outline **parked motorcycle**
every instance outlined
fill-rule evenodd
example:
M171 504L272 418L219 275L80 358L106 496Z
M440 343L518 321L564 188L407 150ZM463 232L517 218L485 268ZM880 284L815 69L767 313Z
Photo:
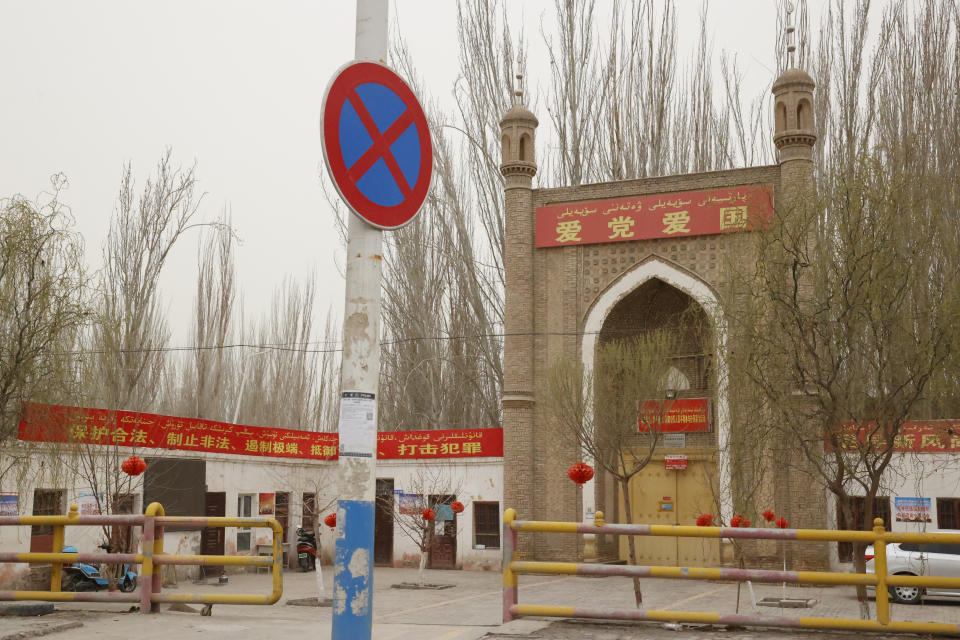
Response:
M298 537L297 542L297 547L299 566L303 572L314 570L316 569L316 560L317 546L315 533L306 531L302 528L298 528L296 532Z
M77 562L70 565L64 566L61 587L62 591L97 591L109 588L109 580L101 573L101 569L91 564ZM131 592L135 590L137 582L137 575L132 569L132 565L126 564L121 566L121 571L117 586L121 592ZM75 546L70 545L63 548L63 553L79 553ZM105 543L98 546L109 554L112 546Z

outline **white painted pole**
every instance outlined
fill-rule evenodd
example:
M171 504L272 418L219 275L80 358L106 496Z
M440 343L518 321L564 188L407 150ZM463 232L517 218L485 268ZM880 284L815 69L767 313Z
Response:
M376 443L376 399L379 377L379 345L382 231L369 225L355 215L349 215L348 227L341 389L339 476L333 601L332 640L370 640L372 632L373 558ZM355 59L386 62L388 48L388 0L357 0Z

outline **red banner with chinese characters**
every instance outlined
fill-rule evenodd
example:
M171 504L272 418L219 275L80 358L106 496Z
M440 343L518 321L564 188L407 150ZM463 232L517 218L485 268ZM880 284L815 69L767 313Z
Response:
M24 419L19 426L18 439L26 441L94 444L300 459L333 460L338 459L338 434L240 425L190 418L182 418L135 412L48 405L30 403L26 405ZM503 457L502 429L452 430L385 432L378 433L378 459L412 459L489 456Z
M488 428L490 429L378 432L377 457L383 459L467 457L503 457L503 432L501 428Z
M936 453L960 453L960 420L932 420L926 421L904 422L894 437L893 448L895 452ZM873 425L860 425L856 423L845 423L837 431L841 449L855 450L860 448L872 438L878 450L885 448L883 434L874 432Z
M654 431L662 433L689 432L705 432L710 430L710 413L709 398L680 398L669 400L651 400L643 401L640 406L640 414L638 419L639 431L643 433L649 432L651 424Z
M540 207L536 208L536 247L547 247L629 241L645 239L711 235L765 228L773 218L773 185L763 184L727 188L588 201Z

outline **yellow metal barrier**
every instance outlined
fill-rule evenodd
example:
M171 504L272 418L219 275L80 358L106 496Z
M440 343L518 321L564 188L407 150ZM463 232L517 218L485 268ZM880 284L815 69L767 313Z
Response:
M924 588L960 589L960 578L887 574L886 544L896 542L960 544L960 534L886 532L881 519L875 519L873 531L701 527L697 526L605 524L603 512L596 512L594 523L519 521L514 509L507 509L503 517L503 619L505 623L520 616L548 616L789 627L960 635L960 625L947 623L891 621L888 586L912 586ZM518 603L518 577L522 574L647 577L698 580L755 581L755 582L854 585L875 587L877 620L807 617L767 617L707 612L687 612L668 610L609 610L561 606L523 605ZM516 561L518 534L522 532L631 535L714 538L768 539L792 541L840 541L873 544L875 573L867 574L806 571L787 571L700 567L636 566L527 561Z
M142 526L141 553L126 553L0 552L0 562L51 563L50 589L46 591L0 591L0 600L80 601L85 602L139 602L142 614L158 611L159 603L170 602L204 604L206 615L214 604L273 604L279 600L283 590L281 569L282 555L281 544L282 528L274 518L247 518L166 516L160 503L151 503L143 515L112 515L80 516L76 505L72 505L67 516L0 516L0 526L21 526L44 525L53 526L53 549L63 549L65 526ZM231 566L272 566L272 591L267 595L245 594L162 594L162 576L156 568L163 565ZM271 556L175 555L163 553L163 531L168 525L182 528L239 527L270 528L273 533L273 551ZM141 569L139 577L139 593L101 592L61 592L62 565L78 562L97 564L140 564Z

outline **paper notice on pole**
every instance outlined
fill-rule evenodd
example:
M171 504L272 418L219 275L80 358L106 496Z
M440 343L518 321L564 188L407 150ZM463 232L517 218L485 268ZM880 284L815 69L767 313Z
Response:
M376 446L377 423L375 394L371 393L355 391L345 391L341 393L339 424L339 456L344 457L373 457Z

